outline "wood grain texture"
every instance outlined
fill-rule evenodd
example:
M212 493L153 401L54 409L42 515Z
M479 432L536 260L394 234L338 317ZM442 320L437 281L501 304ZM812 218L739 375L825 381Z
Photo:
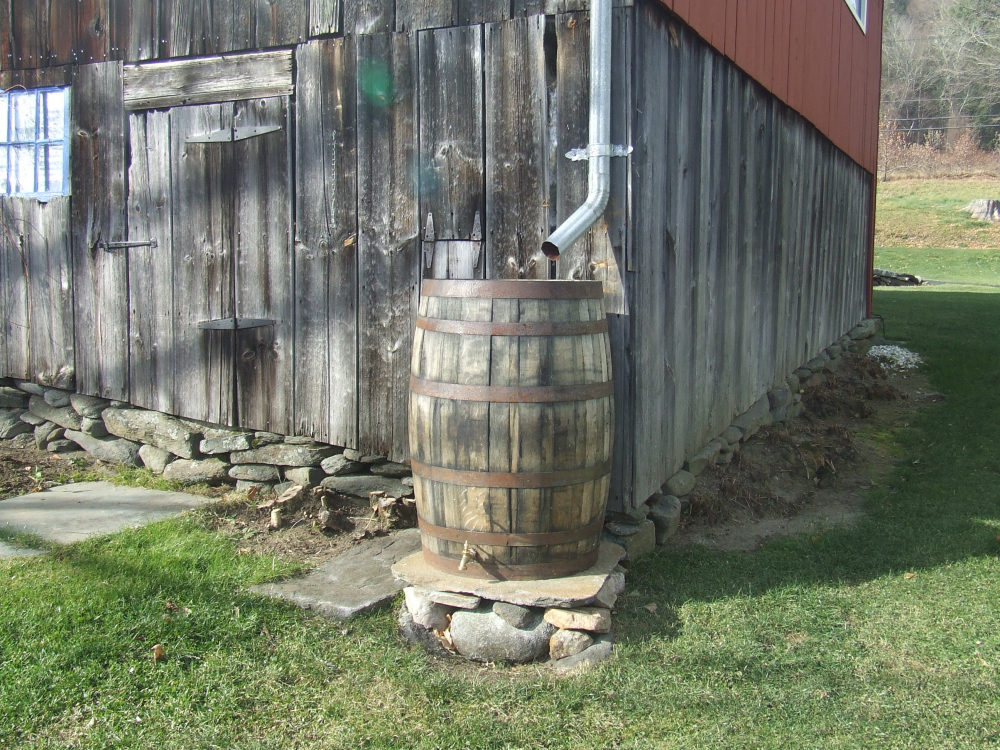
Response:
M314 41L300 47L297 54L296 182L295 297L295 432L339 445L357 447L357 389L358 365L357 342L358 251L357 232L357 121L356 55L354 38Z
M28 280L29 276L27 249L23 231L26 200L6 197L0 198L0 296L0 313L3 321L0 334L0 376L30 379L29 318L28 314L29 296Z
M289 95L293 93L291 49L277 51L128 65L124 69L124 93L126 109L134 110Z
M71 219L74 277L76 385L81 393L122 400L128 400L128 354L127 257L125 252L107 252L98 243L124 240L127 233L125 172L125 117L122 95L122 72L120 62L108 62L78 67L74 78L72 102Z
M309 0L309 37L338 33L340 29L341 0Z
M232 176L224 174L224 179L233 183L233 235L235 306L237 318L266 319L276 321L271 325L237 331L235 344L236 382L239 426L291 435L293 431L293 300L295 285L291 247L291 137L288 127L288 101L283 98L266 98L236 102L234 109L234 124L237 128L278 127L265 134L236 140L232 145Z
M344 33L362 35L382 33L392 31L395 25L395 0L351 0L344 4L343 12L344 16Z
M230 143L187 143L188 135L232 129L234 107L227 103L173 108L170 112L171 197L174 235L174 329L176 401L180 415L221 424L236 424L234 341L234 332L199 330L197 324L201 321L232 317L236 314L232 256L233 220L235 216Z
M136 406L175 414L175 387L174 370L177 353L174 346L174 257L171 191L170 116L166 111L130 114L131 162L129 168L128 232L130 240L143 242L155 240L158 247L134 247L128 250L129 271L130 357L130 399Z
M418 133L416 91L417 69L417 41L414 33L358 37L358 143L359 307L359 444L363 450L401 459L408 454L406 415L412 322L416 309L420 270L420 249L417 193Z
M545 26L544 16L532 16L486 26L485 36L486 162L486 184L490 186L486 196L485 236L488 278L515 278L546 279L549 274L549 262L539 249L549 230L548 202L549 198L547 111L544 40Z
M433 213L436 238L442 240L471 240L477 212L481 217L485 210L484 184L482 27L475 26L420 32L419 37L419 86L420 96L419 133L420 217Z

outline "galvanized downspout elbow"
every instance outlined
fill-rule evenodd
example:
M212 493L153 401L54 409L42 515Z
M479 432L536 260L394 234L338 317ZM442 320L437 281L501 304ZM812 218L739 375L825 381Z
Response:
M561 253L587 232L605 210L610 194L610 162L611 78L612 0L592 0L590 18L590 97L588 163L588 196L585 202L552 233L542 244L542 252L552 260L559 258Z

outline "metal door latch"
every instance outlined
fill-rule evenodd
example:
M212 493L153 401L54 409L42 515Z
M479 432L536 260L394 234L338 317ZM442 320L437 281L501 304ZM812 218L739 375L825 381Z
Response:
M97 247L108 252L118 249L124 249L134 247L143 247L158 248L158 243L156 239L152 239L147 241L122 241L108 242L102 241L97 243Z

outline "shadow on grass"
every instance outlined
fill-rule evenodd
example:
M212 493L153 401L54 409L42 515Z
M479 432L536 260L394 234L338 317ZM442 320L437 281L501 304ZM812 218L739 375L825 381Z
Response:
M895 437L903 456L884 485L871 490L866 497L866 516L856 524L773 541L754 553L721 553L702 547L680 551L661 549L638 564L629 581L629 591L619 605L619 631L623 639L670 638L681 633L674 610L689 601L709 602L729 597L756 597L777 589L854 586L878 578L938 567L1000 552L1000 414L1000 338L995 331L1000 320L1000 294L929 293L916 289L876 292L876 313L884 315L888 333L922 355L934 387L947 395L947 400L918 414L910 424L896 428ZM656 617L645 608L655 603Z

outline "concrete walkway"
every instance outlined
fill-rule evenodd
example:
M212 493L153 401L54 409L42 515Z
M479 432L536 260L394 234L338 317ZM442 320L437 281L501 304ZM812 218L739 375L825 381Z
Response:
M58 486L49 490L0 501L0 528L29 533L46 540L58 543L69 543L164 519L209 503L214 499L181 493L117 486L104 482L88 482ZM9 545L2 545L0 549L0 557L5 557L4 549L13 550Z
M0 542L0 559L16 557L29 557L44 554L44 552L39 550L24 549L11 546L1 541Z

